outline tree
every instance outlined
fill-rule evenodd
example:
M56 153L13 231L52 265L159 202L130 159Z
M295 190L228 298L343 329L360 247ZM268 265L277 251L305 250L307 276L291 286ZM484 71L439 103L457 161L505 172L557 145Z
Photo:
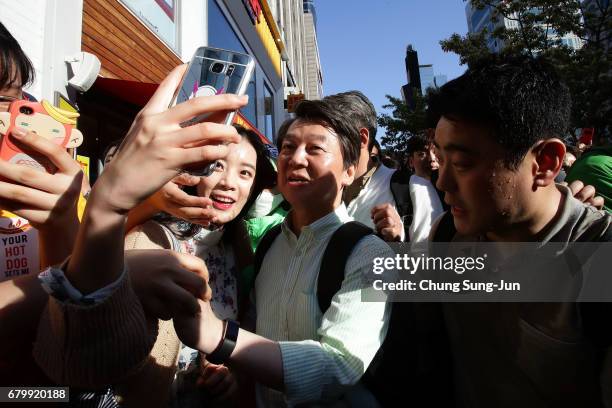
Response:
M384 147L386 152L389 153L402 164L406 163L407 155L406 149L408 139L414 135L423 132L427 127L425 98L421 95L419 89L413 89L414 94L415 108L411 109L402 99L394 97L390 95L385 95L389 103L383 106L384 109L391 109L391 115L384 113L378 116L378 124L386 129L386 134L381 138L381 142Z
M509 55L526 54L533 56L539 55L549 59L557 68L570 89L573 102L571 125L574 132L578 129L586 127L593 127L597 138L602 144L606 137L610 137L612 116L612 58L609 51L612 40L612 8L608 0L596 0L589 2L578 0L468 0L477 9L491 8L494 29L490 33L484 29L481 33L464 35L455 34L440 43L444 51L459 54L461 64L471 65L491 52L487 45L487 35L503 46L501 53ZM574 33L583 43L582 48L575 50L563 43L561 37L569 33ZM503 19L512 22L512 27L496 24ZM585 8L590 3L590 9Z

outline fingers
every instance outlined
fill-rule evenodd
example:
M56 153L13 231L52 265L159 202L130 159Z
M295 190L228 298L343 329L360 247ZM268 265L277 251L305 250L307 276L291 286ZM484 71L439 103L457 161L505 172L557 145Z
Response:
M190 165L209 163L213 161L226 158L228 153L228 147L225 145L208 145L206 146L194 147L187 149L182 149L177 154L175 163L177 168L183 168Z
M172 180L172 183L179 185L186 186L194 186L200 183L200 177L192 175L188 173L181 173ZM182 191L180 188L177 190Z
M179 86L184 75L187 69L187 63L174 68L160 84L156 91L142 110L142 112L159 113L167 110L174 94Z
M74 160L67 152L64 148L32 132L26 132L23 134L14 130L11 135L11 136L21 143L44 155L46 157L63 173L70 172L75 173L81 170L79 165Z
M181 267L191 272L189 273L178 274L176 278L176 282L187 288L191 288L194 296L206 301L212 299L212 291L210 287L207 283L209 279L208 271L205 262L201 259L195 256L187 254L175 253Z
M168 182L162 189L163 198L168 201L173 205L177 207L204 207L213 203L209 198L190 195L184 191L174 182ZM199 182L199 177L195 177Z
M588 186L585 186L580 190L576 193L575 192L574 197L580 201L585 202L586 202L590 200L595 197L595 195L596 191L594 187L590 185L586 185Z
M205 113L221 111L233 111L245 106L248 102L248 95L239 96L230 94L221 94L223 95L206 96L194 98L179 104L167 111L164 115L167 121L180 123L185 122Z
M372 219L375 224L385 218L392 218L390 219L400 220L399 215L395 209L388 203L383 204L374 207L371 212Z
M20 217L24 218L29 221L29 223L36 227L38 227L42 224L46 223L50 217L50 212L47 210L41 210L37 209L24 205L19 205L9 201L4 200L0 200L0 208L15 214Z
M377 231L381 231L386 228L392 228L396 226L393 222L393 220L388 217L386 217L382 219L375 223L375 226Z
M234 379L228 368L222 365L208 364L204 369L202 375L202 385L213 395L217 395L222 394L229 389L234 381Z
M604 198L600 196L597 196L588 201L589 204L600 210L602 210L604 206L605 202Z
M206 122L183 128L173 132L168 136L174 145L184 147L188 150L191 147L195 147L205 145L214 145L236 143L240 142L240 137L236 129L232 126L209 122Z
M579 180L576 180L572 182L567 186L571 189L572 195L576 195L584 186L584 184L583 182ZM566 183L565 183L566 185L568 184Z
M176 217L185 219L191 222L201 224L208 224L215 219L215 211L214 209L195 207L178 207L167 211Z
M58 197L56 195L52 194L32 188L3 181L0 181L0 199L13 202L18 208L20 204L26 207L50 211L54 208L58 201Z

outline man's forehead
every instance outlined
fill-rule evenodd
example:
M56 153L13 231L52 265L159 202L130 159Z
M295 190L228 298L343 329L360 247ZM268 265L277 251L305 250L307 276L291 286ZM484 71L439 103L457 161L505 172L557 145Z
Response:
M441 150L454 151L459 151L467 153L473 153L479 151L483 144L489 144L488 130L484 127L475 125L466 122L449 120L442 117L437 125L432 143L434 147Z
M330 128L321 123L317 122L306 121L298 119L289 128L286 135L286 139L305 139L313 141L326 141L330 139L336 139L337 137L336 133Z

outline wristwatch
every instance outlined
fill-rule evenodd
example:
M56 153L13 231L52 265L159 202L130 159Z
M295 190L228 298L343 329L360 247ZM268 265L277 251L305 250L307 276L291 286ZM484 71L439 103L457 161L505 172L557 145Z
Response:
M233 320L224 320L224 331L223 336L219 344L214 351L206 356L206 359L213 364L223 364L231 355L236 345L239 329L239 323Z

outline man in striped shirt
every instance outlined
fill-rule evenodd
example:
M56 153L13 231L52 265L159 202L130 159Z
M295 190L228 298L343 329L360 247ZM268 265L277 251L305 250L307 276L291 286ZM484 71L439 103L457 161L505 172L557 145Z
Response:
M256 312L256 335L240 328L234 349L227 361L232 366L246 373L259 383L257 397L259 406L294 406L302 403L323 405L357 397L364 406L376 406L376 401L362 386L356 385L384 340L391 309L383 294L378 293L367 283L372 274L373 258L394 256L393 252L383 241L372 234L360 240L347 260L342 285L332 299L330 307L324 312L319 309L317 298L317 282L322 256L333 233L343 224L352 220L342 202L342 192L353 180L360 147L359 129L341 111L324 101L304 101L296 109L296 118L285 123L279 131L278 187L292 207L278 235L265 256L255 286ZM202 311L198 336L188 333L194 326L175 321L176 330L183 339L197 338L196 348L209 354L223 342L223 330L207 304L201 302ZM364 302L361 297L376 296L381 302Z

